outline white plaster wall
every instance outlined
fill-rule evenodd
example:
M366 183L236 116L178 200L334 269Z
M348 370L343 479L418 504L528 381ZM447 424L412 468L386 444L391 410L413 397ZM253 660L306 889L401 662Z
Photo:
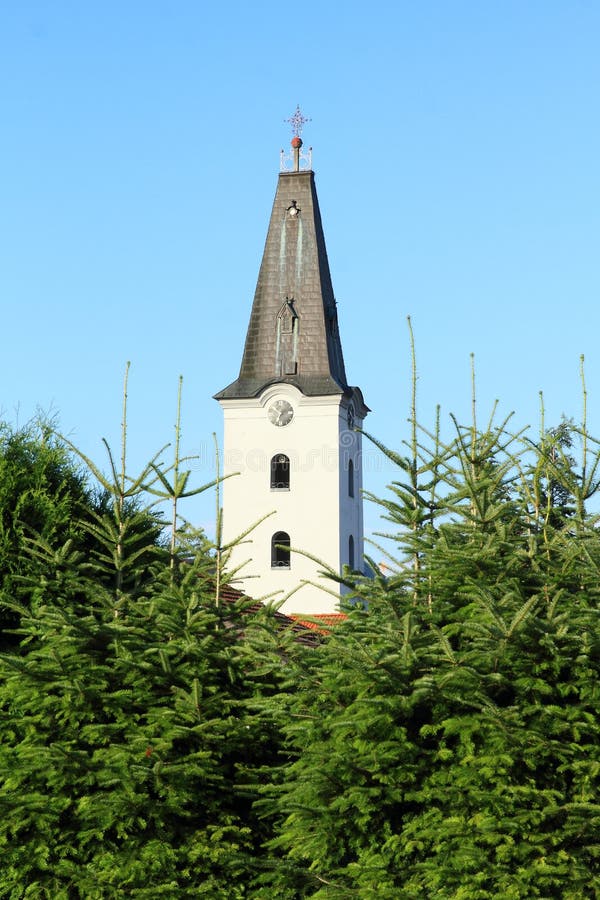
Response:
M223 483L224 541L232 541L263 517L269 514L232 552L229 569L239 567L237 586L256 599L282 599L305 581L322 583L334 596L308 584L297 589L282 607L284 612L323 613L336 611L339 601L338 586L319 577L319 563L292 551L290 569L271 568L271 537L277 530L289 533L292 547L322 559L338 573L348 558L348 534L354 534L356 566L362 558L362 524L360 436L347 430L344 410L340 408L341 396L306 397L290 385L275 385L266 390L257 400L221 400L225 421L223 475L240 472ZM276 453L285 453L290 459L290 491L270 490L270 460ZM273 399L286 398L296 410L292 423L283 427L275 427L268 420L267 411ZM355 464L355 497L348 498L348 479L345 461L348 452L352 454Z

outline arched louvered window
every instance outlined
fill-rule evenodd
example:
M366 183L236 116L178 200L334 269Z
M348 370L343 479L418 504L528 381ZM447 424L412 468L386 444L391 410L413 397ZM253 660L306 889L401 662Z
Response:
M290 536L285 532L281 531L274 534L271 541L271 568L290 568Z
M270 470L270 486L271 490L290 490L290 462L288 457L284 454L277 454L271 459Z
M350 459L348 465L348 494L350 497L354 497L355 488L354 485L354 465L352 459Z
M348 564L351 569L355 569L355 559L354 538L350 534L348 542Z

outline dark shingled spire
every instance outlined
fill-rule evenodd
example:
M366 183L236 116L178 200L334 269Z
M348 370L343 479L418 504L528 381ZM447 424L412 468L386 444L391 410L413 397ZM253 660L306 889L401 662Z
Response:
M249 324L239 378L215 396L217 400L256 397L270 383L286 383L294 385L308 396L346 393L350 390L347 384L337 319L336 303L333 292L313 172L299 169L298 163L301 140L297 135L292 142L296 162L295 171L280 174Z

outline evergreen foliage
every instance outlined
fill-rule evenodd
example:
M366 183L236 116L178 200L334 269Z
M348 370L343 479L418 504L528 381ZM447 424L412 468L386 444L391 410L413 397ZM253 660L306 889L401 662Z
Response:
M192 563L176 582L159 577L155 588L134 600L95 588L87 575L71 580L72 604L62 593L60 605L41 592L21 629L28 646L27 656L4 655L0 661L3 738L0 754L0 841L3 863L0 885L3 896L76 897L245 897L244 883L265 832L251 812L252 793L239 785L247 783L254 766L273 762L272 730L246 707L256 687L249 636L242 642L247 602L218 604L206 559Z
M600 641L599 614L600 534L588 501L597 494L600 455L584 421L541 429L536 441L493 416L480 428L474 395L472 421L443 438L439 412L431 429L418 423L413 391L408 441L398 452L382 447L398 474L380 503L396 562L392 575L372 563L372 579L346 571L341 579L352 589L347 620L316 644L305 647L266 610L227 589L227 547L210 543L181 518L181 502L195 492L179 448L179 410L173 461L166 467L157 453L137 476L127 474L125 402L120 461L109 451L109 475L83 457L99 488L95 507L67 442L52 440L63 477L54 491L33 491L34 507L51 515L10 517L12 500L0 508L3 524L4 607L18 616L18 645L0 653L0 897L87 900L130 897L282 898L490 900L494 898L591 898L600 895ZM1 497L21 497L11 468L3 466ZM30 477L48 448L26 443L35 464L21 485L47 485ZM170 503L169 529L155 506L157 500Z
M510 432L510 420L477 428L475 400L471 425L456 425L453 439L442 441L438 425L425 431L414 417L406 455L385 450L398 467L399 477L381 503L398 549L396 574L386 577L375 569L374 579L347 582L355 590L347 621L322 644L310 666L303 664L290 673L290 692L279 699L290 758L276 785L264 788L263 807L280 818L271 847L273 867L268 879L273 896L329 898L503 898L596 897L600 892L600 719L599 537L596 517L586 512L586 502L597 488L598 449L583 426L559 433L542 429L539 442ZM578 466L570 455L577 438L582 450Z
M3 600L20 615L19 648L0 654L0 813L0 896L47 898L193 897L244 898L263 842L271 833L252 811L259 768L274 765L278 744L276 727L267 713L258 714L249 702L276 689L280 659L261 652L270 639L270 612L250 611L248 600L217 589L227 581L222 572L216 577L215 553L206 552L206 540L177 519L175 539L157 545L156 532L164 527L161 515L142 502L157 475L162 493L171 472L155 456L138 477L127 475L125 452L126 418L124 413L121 465L116 465L109 450L111 476L106 477L90 459L86 461L105 493L104 508L77 521L77 527L90 538L94 551L85 553L66 535L40 535L18 547L23 561L20 598ZM176 473L183 478L177 449Z
M88 487L85 476L62 441L56 436L50 423L41 420L13 430L7 423L0 423L0 646L15 645L10 631L18 624L18 615L2 605L2 597L14 598L19 589L20 577L26 572L39 567L39 559L25 551L26 542L35 536L55 546L62 546L67 540L83 546L85 539L77 523L84 515L84 510L95 510L102 502Z

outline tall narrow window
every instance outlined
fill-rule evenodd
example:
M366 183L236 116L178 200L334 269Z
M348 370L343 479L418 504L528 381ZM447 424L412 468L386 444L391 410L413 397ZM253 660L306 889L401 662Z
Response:
M271 490L290 490L290 462L288 457L284 454L277 454L271 459L270 472L270 486Z
M354 466L353 461L354 460L350 459L348 465L348 494L350 497L354 497Z
M351 569L355 569L355 561L354 542L354 538L350 534L348 542L348 564Z
M290 568L290 538L288 533L281 531L274 534L271 541L271 568Z
M282 376L298 373L298 331L299 319L295 309L293 298L286 298L285 302L278 313L276 325L276 374Z

